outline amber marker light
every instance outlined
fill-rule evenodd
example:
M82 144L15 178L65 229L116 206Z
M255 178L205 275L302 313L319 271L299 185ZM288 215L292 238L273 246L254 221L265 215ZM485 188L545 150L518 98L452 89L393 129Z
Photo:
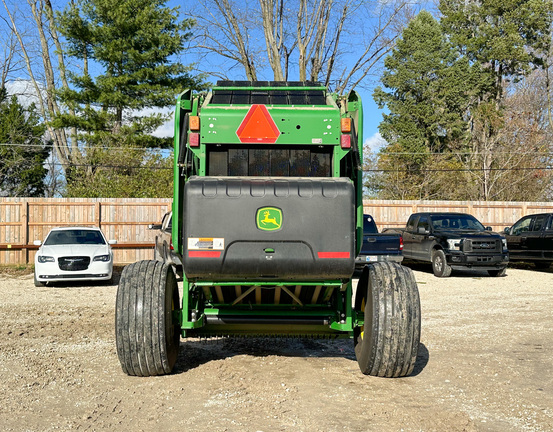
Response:
M199 116L190 116L189 119L189 124L190 130L195 131L199 131L200 129L200 120Z
M351 131L351 118L347 117L349 118L341 118L341 132L344 133L350 133Z

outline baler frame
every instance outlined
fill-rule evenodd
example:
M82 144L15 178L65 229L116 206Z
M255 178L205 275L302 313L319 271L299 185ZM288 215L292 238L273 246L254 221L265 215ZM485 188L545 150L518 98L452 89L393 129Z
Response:
M208 93L193 94L189 89L178 97L175 118L175 145L172 243L183 264L182 269L161 261L142 261L126 267L121 277L116 303L116 335L118 355L123 369L127 374L145 376L165 374L172 370L178 354L180 337L261 336L324 338L353 338L359 366L364 374L392 377L411 374L416 360L420 336L420 305L416 283L411 270L394 263L379 263L366 266L360 277L354 294L353 277L355 256L359 253L362 239L362 103L355 91L341 97L317 83L290 82L221 82ZM241 216L247 218L257 209L272 208L293 216L282 230L274 215L275 233L266 233L257 221L257 230L248 223L242 228ZM237 214L226 227L216 209L232 210ZM301 212L306 212L320 231L310 231L299 222L304 219ZM333 231L325 230L325 217L332 221ZM177 279L182 279L182 302L179 298ZM270 207L275 201L285 209ZM281 263L292 263L289 272Z

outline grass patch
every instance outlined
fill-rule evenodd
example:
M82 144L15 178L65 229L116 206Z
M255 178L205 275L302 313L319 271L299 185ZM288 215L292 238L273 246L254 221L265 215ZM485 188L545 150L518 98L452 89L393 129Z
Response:
M34 267L33 265L0 265L0 274L4 275L15 276L23 276L28 275L33 273Z

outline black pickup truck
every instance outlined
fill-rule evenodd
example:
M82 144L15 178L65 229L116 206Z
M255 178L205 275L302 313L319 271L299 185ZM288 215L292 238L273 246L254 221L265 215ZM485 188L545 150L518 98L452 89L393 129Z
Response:
M542 213L540 214L528 215L518 220L513 226L505 228L504 232L507 242L511 261L524 261L533 263L538 268L544 269L550 267L553 261L553 213Z
M410 216L405 229L384 230L387 232L397 232L403 236L404 247L403 254L405 259L427 262L431 262L434 275L438 277L449 277L453 269L474 269L487 270L491 276L503 276L509 260L506 241L501 235L491 231L491 228L486 228L475 218L471 215L462 213L415 213Z
M362 268L366 263L386 261L401 262L403 259L402 251L403 247L403 243L401 235L396 233L378 233L378 228L372 216L364 213L363 218L363 243L360 253L355 262L357 269Z

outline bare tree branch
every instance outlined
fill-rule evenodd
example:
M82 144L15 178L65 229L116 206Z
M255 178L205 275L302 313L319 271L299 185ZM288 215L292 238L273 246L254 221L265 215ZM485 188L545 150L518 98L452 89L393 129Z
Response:
M273 80L288 80L292 74L300 80L322 81L342 94L363 83L379 64L382 59L392 48L406 21L410 19L413 3L406 0L392 0L387 2L356 0L254 0L200 0L188 13L197 19L197 50L207 57L214 56L241 64L246 79L256 79L271 72ZM225 62L217 75L225 75L224 68L228 68ZM199 68L205 72L200 63Z

